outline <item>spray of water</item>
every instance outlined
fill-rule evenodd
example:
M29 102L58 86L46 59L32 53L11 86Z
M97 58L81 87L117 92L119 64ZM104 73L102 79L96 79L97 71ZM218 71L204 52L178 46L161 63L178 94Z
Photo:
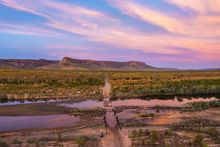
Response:
M103 97L105 98L109 98L110 96L111 88L111 84L109 82L107 76L105 79L105 84L102 90Z

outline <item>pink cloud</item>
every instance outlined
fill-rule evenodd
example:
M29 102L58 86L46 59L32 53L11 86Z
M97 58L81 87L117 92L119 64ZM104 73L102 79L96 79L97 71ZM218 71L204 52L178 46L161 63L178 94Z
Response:
M175 5L186 11L190 9L193 10L198 13L206 13L213 12L217 13L220 12L220 1L218 0L197 0L192 2L191 0L164 0L164 1L173 5Z

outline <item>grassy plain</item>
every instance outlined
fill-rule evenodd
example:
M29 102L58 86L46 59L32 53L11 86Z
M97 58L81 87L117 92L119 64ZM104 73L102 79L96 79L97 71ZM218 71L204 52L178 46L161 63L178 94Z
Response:
M18 70L0 69L0 99L6 98L13 99L36 99L43 98L41 99L56 98L60 99L71 98L79 98L102 99L102 94L101 89L103 86L106 75L107 75L112 86L111 93L111 98L129 98L150 96L167 95L187 95L220 94L220 71L136 71L138 72L130 71L60 71L38 70Z

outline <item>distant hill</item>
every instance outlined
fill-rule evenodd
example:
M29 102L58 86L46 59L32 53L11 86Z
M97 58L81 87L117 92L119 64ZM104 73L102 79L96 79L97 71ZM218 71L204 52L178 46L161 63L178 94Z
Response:
M220 68L206 68L204 69L199 69L202 71L220 71Z
M87 60L73 59L68 57L64 57L60 62L53 64L52 64L45 66L39 68L42 69L52 69L71 70L157 70L158 68L148 65L143 62L131 61L125 62L107 61L101 61Z
M141 71L154 70L176 70L178 69L168 68L159 68L148 65L147 64L143 62L133 61L124 62L108 61L103 61L87 60L75 59L67 57L65 57L61 60L48 60L42 59L38 60L26 59L0 59L0 68L4 68L25 69L35 69L56 70L129 70L133 71L137 70Z
M10 68L25 69L33 69L38 67L45 66L51 64L57 63L58 61L49 60L39 59L41 60L25 59L0 59L0 68Z

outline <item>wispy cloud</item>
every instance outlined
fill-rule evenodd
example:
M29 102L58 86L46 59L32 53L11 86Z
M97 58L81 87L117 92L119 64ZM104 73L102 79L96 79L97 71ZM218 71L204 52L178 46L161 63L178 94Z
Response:
M202 14L209 13L219 13L220 11L220 1L218 0L197 0L192 2L191 0L164 0L164 1L173 5L175 5L186 11L191 10L195 11L197 13L204 13Z
M173 5L176 5L182 8L190 8L194 10L195 10L196 14L192 16L187 16L170 14L157 9L153 9L142 5L134 1L127 0L123 1L110 0L111 4L118 8L124 13L130 16L155 25L159 26L164 29L174 34L187 35L197 37L220 37L220 15L214 15L210 14L211 10L215 12L218 10L215 10L214 6L220 8L218 5L219 1L215 0L211 2L212 1L203 0L199 0L192 3L188 0L184 1L180 0L163 0L166 2ZM212 9L207 6L212 6ZM200 12L204 12L201 15Z
M1 4L15 9L18 10L34 14L42 16L44 16L43 14L36 11L32 9L27 7L23 4L25 4L24 0L23 2L19 0L20 1L6 0L1 0L0 3ZM29 3L31 2L26 2L26 4Z
M120 1L114 0L110 2L116 7L120 9L121 9L122 12L126 14L136 18L147 22L152 24L157 25L171 32L177 33L179 32L183 32L185 26L176 18L174 18L159 11L155 10L152 9L139 4L135 3L135 1L128 1L130 0ZM183 17L182 19L184 19Z
M14 9L26 12L46 18L47 22L43 22L44 25L56 28L57 29L65 30L65 31L70 28L66 27L67 26L72 26L73 29L67 30L73 33L82 34L80 30L87 29L96 29L97 26L101 24L102 25L106 23L108 23L116 21L116 19L105 14L94 10L88 9L81 7L51 0L43 1L28 2L23 0L15 1L17 0L2 0L4 1L0 1L0 4L10 7Z
M42 36L55 37L60 36L61 38L62 34L61 33L53 32L55 31L48 30L34 26L30 25L20 25L4 23L0 22L0 32L5 33L16 34L25 35L38 36Z

